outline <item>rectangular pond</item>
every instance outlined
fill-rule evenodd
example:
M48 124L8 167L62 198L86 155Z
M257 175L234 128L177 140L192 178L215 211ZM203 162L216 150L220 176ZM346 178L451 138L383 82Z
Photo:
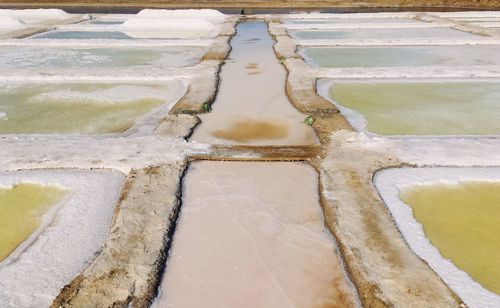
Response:
M324 219L318 197L318 175L312 167L302 163L216 162L203 161L191 164L184 181L183 203L160 288L160 295L152 307L308 307L354 307L353 295L340 263L333 238L325 227Z
M500 59L499 46L469 45L460 45L458 46L417 46L361 47L308 47L299 49L299 54L310 64L321 67L400 67L425 66L467 66L471 65L478 66L500 66Z
M375 184L387 206L395 219L397 225L410 247L433 268L454 291L471 307L498 307L500 302L500 242L497 237L500 232L500 185L499 168L416 168L388 169L378 172L375 177Z
M500 114L500 80L460 80L410 80L404 81L398 80L372 81L368 80L348 81L331 81L323 80L319 82L318 89L322 95L336 104L354 127L359 130L380 135L430 135L439 136L462 135L500 135L500 122L497 118Z
M28 170L5 172L0 172L0 306L4 308L31 307L49 307L62 288L78 275L95 257L107 239L116 205L125 179L122 173L101 170L97 171L61 170Z
M356 18L297 18L283 19L282 22L286 24L325 24L346 23L415 23L420 21L408 18Z
M125 68L132 67L136 68L159 67L169 68L170 67L180 67L193 66L200 62L207 49L203 47L107 47L56 47L34 46L0 46L0 53L3 55L0 58L0 70L17 69L15 68L35 69L40 68L47 69L70 68L80 69L103 68Z
M342 39L400 39L423 38L470 38L479 37L474 34L449 28L374 28L370 29L354 29L332 30L307 30L289 31L294 38L302 40L319 40Z
M236 36L231 40L231 52L229 58L222 67L220 74L220 84L212 112L200 115L202 122L194 132L191 139L199 142L217 144L285 145L310 144L318 143L314 130L303 122L306 116L293 107L285 92L286 72L280 64L273 50L274 43L267 30L267 26L264 22L254 21L238 23Z
M181 82L176 80L166 80L159 82L144 83L108 82L66 82L38 83L4 82L0 88L0 134L90 134L117 133L126 131L141 124L151 126L157 121L168 112L168 106L182 96L185 90Z

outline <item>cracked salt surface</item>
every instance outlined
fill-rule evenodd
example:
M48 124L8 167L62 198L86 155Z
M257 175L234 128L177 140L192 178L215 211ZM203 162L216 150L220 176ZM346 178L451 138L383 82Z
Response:
M71 194L63 203L56 213L52 223L43 230L30 246L25 249L13 262L0 266L0 307L34 307L49 306L61 288L72 280L94 257L106 240L117 201L124 182L124 175L118 172L102 171L88 171L66 170L47 170L0 172L0 185L7 186L24 182L63 186L72 190Z
M432 168L410 168L388 169L380 171L374 176L374 182L381 196L392 215L401 233L412 250L429 264L441 277L462 299L469 307L498 307L500 303L500 296L484 288L466 273L458 268L450 261L443 258L437 248L430 243L425 234L422 226L414 217L411 208L402 202L399 197L400 191L406 187L425 184L454 183L470 181L500 182L500 168L496 167L468 167L456 168L434 167Z

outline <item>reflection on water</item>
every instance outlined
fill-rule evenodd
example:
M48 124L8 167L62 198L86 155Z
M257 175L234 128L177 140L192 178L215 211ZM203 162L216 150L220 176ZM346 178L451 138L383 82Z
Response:
M466 182L458 184L440 184L415 186L403 190L400 195L401 200L413 208L415 218L423 225L425 234L432 244L437 247L444 258L449 259L458 267L466 272L474 279L493 292L500 294L500 183L482 182Z

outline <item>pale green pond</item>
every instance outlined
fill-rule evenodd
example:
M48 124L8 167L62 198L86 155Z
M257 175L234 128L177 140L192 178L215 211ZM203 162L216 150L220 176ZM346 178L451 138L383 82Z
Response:
M132 127L138 118L170 100L181 88L177 83L169 82L164 82L160 84L95 83L4 84L0 89L0 134L43 134L64 133L93 134L122 132Z
M438 38L470 38L479 37L474 34L457 30L450 28L373 28L369 29L353 29L331 30L309 30L289 31L293 37L303 40L340 39L404 39L437 37Z
M34 46L1 46L0 69L31 68L35 69L40 68L52 69L59 68L83 68L87 69L96 68L121 68L132 67L136 68L159 67L179 67L192 66L197 64L206 52L206 48L200 47L105 47L56 47Z
M286 24L324 24L347 23L415 23L419 21L407 18L324 18L326 19L320 18L309 18L305 19L299 18L301 19L285 19L282 21Z
M468 65L483 66L496 66L500 65L500 54L497 46L465 45L460 46L409 46L387 47L314 47L301 48L300 52L308 63L322 67L401 67L442 65L449 66L464 66Z
M450 260L458 267L466 272L474 279L491 291L500 295L500 183L480 182L465 182L458 184L443 184L421 185L404 189L400 195L401 200L412 208L415 217L423 226L425 234L432 244L437 247L443 257Z
M350 122L359 129L363 129L361 122L365 122L367 131L382 135L500 135L500 82L477 81L407 82L388 81L386 82L338 82L329 87L329 96L341 107L345 107L355 112L355 114L344 110Z

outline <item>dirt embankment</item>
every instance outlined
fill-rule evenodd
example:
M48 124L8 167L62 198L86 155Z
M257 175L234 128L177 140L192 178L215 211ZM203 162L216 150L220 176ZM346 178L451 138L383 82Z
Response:
M362 1L332 0L276 0L272 1L252 0L235 1L229 0L150 0L141 1L140 3L134 0L107 0L103 1L89 0L12 0L0 2L0 7L11 6L19 6L42 7L47 6L58 7L81 6L102 6L145 7L196 8L302 8L408 8L406 9L417 8L421 9L430 8L467 9L500 9L500 1L496 0L366 0Z

